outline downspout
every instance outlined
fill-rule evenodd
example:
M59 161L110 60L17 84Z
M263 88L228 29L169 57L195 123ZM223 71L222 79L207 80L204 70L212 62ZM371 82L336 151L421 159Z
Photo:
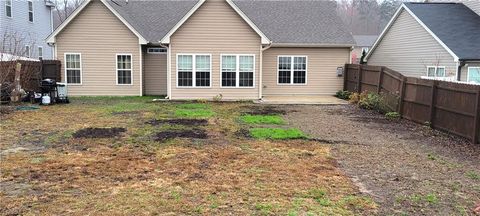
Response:
M261 44L260 49L260 53L259 60L260 62L259 67L259 96L258 96L260 100L263 98L263 78L262 80L263 74L263 52L271 48L271 43L270 43L265 47L263 48Z
M171 52L170 48L171 46L165 44L159 43L160 46L167 49L167 97L166 95L165 99L171 99Z
M457 63L457 81L461 81L461 75L462 67L465 66L465 61L463 61L459 60Z

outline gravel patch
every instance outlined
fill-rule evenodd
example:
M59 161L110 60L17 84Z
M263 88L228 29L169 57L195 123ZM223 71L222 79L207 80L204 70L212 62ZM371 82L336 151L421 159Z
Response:
M285 117L289 124L301 129L312 137L321 140L328 140L332 143L333 155L338 161L339 165L358 187L363 192L372 196L380 206L379 214L438 215L450 215L475 214L474 209L480 205L480 180L473 177L471 173L480 174L480 145L473 145L468 140L441 132L422 125L405 120L392 121L377 113L359 109L351 105L325 106L299 105L279 108L296 110L299 112L289 112ZM359 143L351 146L347 143Z

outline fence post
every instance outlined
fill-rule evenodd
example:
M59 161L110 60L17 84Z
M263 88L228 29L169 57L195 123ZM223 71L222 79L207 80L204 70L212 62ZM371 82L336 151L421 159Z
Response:
M480 143L480 88L477 92L476 96L476 100L475 107L476 111L474 119L474 130L472 140L474 144Z
M404 99L406 88L406 77L402 76L401 80L400 91L399 101L398 105L398 109L397 110L398 112L402 117L403 113L403 105Z
M347 87L348 83L348 76L347 78L348 74L348 64L345 64L344 73L344 86L343 90L346 91L349 89Z
M436 111L436 104L437 86L438 82L434 80L432 86L430 106L430 122L433 129L434 127L434 122Z
M377 94L380 94L381 92L382 87L383 75L384 71L384 67L383 66L380 68L379 77L377 90Z
M362 66L361 64L357 65L359 66L358 72L357 83L357 92L360 93L361 93L361 89L362 73Z

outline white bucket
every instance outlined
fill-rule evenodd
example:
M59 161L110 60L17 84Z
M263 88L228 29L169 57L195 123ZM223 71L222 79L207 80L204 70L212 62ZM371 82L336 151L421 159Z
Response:
M49 105L51 103L51 99L50 96L46 95L44 96L42 96L42 104L45 105Z

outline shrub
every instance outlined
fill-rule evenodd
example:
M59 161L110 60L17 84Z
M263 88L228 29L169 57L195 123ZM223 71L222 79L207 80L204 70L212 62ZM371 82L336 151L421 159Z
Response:
M352 93L348 91L341 90L337 92L335 96L338 98L345 100L351 99L350 98L350 97Z
M361 93L353 93L350 97L349 103L357 104L360 108L364 109L373 110L377 111L381 113L386 113L390 111L391 111L386 105L384 98L384 97L378 94L374 93L369 93L365 91Z
M386 118L392 120L396 120L400 118L401 117L399 113L395 112L387 112L385 115Z

